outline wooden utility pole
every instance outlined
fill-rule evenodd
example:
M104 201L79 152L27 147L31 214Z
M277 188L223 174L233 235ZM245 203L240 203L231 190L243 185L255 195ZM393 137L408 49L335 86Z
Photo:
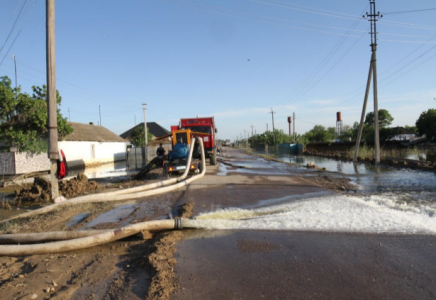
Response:
M53 200L59 196L59 192L57 174L57 160L59 159L58 142L57 114L56 91L56 76L55 53L55 0L46 0L46 56L47 78L47 97L48 119L47 125L48 131L48 157L50 161L51 196Z
M360 143L363 127L364 118L366 110L367 99L368 97L371 79L371 74L373 77L373 86L374 108L374 129L375 145L374 143L375 151L375 164L380 164L380 149L379 126L378 96L377 83L377 68L376 61L377 39L377 34L376 23L379 17L382 17L378 11L376 14L375 4L375 0L370 0L370 13L365 14L371 24L371 49L372 53L366 91L365 96L362 112L358 135L356 143L353 161L357 163L357 159Z

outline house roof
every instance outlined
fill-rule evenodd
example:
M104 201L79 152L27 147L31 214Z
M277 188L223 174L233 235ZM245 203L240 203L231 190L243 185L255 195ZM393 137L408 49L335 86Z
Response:
M166 135L170 133L171 132L167 130L155 122L147 122L147 127L149 131L154 137L158 137ZM124 138L125 139L130 139L130 137L133 132L137 127L144 126L144 122L141 123L133 127L120 135L120 137Z
M390 128L394 131L394 133L398 135L399 134L414 134L414 132L403 127L397 126L398 127L394 127Z
M127 141L104 127L95 125L79 123L71 122L67 123L73 128L73 132L65 137L63 141L86 141L107 142L125 142Z

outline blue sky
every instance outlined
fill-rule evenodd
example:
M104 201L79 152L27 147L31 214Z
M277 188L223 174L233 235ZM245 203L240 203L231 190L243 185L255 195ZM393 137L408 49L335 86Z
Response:
M336 111L341 111L344 124L350 125L359 120L371 54L368 21L360 18L369 8L369 0L208 0L163 0L91 1L78 0L74 1L56 1L56 46L57 88L63 97L61 112L73 122L99 122L99 104L101 108L102 125L119 135L143 120L141 103L147 103L147 120L157 122L168 129L181 118L200 116L215 116L220 139L233 139L252 129L259 133L271 128L271 106L275 112L275 127L288 132L287 116L297 113L296 131L303 134L318 123L327 127L335 127ZM436 36L436 10L407 13L395 13L436 7L434 0L377 0L377 8L384 16L378 23L378 46L379 108L389 109L394 118L393 126L413 125L422 111L436 107ZM0 76L6 75L14 79L13 54L17 57L18 83L25 92L31 93L31 86L45 84L45 0L1 0L0 21L0 60ZM8 41L6 41L20 9L24 4L23 13ZM367 111L374 110L371 95ZM22 27L21 32L12 46L13 41Z

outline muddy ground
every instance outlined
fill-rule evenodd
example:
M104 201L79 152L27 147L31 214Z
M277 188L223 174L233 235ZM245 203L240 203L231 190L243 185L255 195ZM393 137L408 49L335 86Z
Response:
M152 239L143 240L148 236L138 236L88 249L57 254L20 257L0 257L0 292L3 299L266 299L332 299L389 298L388 288L394 288L401 284L414 284L425 281L423 299L432 294L428 287L435 286L432 275L436 275L435 257L429 256L430 261L421 258L416 247L409 249L396 240L381 252L374 246L384 243L383 237L375 239L370 237L358 238L354 235L297 233L198 231L190 231L152 234ZM285 196L295 200L333 193L353 191L354 187L347 179L272 161L262 161L229 148L224 158L227 162L247 168L210 166L205 177L178 191L134 201L115 203L83 204L66 207L45 214L0 225L0 233L46 232L44 231L118 228L132 223L180 216L187 217L219 208L234 207L247 208L276 203ZM97 192L136 186L144 181L126 181L122 182L99 183L103 188ZM407 262L421 266L417 272L407 273L409 267L398 268L398 263L407 258L406 252L415 251ZM425 246L423 252L427 255L436 241L425 239L418 240ZM388 277L380 277L381 272L392 270L396 284L392 285ZM372 278L379 289L376 293L368 292L372 285ZM399 244L402 249L395 256L388 256ZM162 179L159 175L153 175L149 182ZM360 275L352 270L367 270ZM409 280L400 279L404 272ZM347 260L358 260L350 265ZM408 296L415 288L410 286Z

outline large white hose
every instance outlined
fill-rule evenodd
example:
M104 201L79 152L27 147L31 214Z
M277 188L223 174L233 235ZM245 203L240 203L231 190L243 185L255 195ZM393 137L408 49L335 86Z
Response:
M29 212L18 215L5 220L0 221L0 224L14 219L31 216L48 212L65 205L71 205L81 203L100 202L119 201L136 199L148 196L162 194L182 187L204 176L206 169L204 147L202 139L198 137L196 139L200 142L202 158L202 172L198 175L190 178L184 181L182 181L188 174L194 146L192 144L189 155L187 167L183 175L178 178L167 180L163 182L156 183L145 186L137 187L120 191L111 192L91 195L80 197L57 203ZM177 184L148 191L149 188L159 187L160 186L174 183L178 182ZM136 192L141 191L143 192Z
M91 236L68 240L66 241L59 241L51 243L47 243L30 245L4 245L0 246L0 256L17 256L41 254L56 253L82 249L103 244L124 238L138 233L141 231L150 231L175 229L177 225L176 220L158 220L156 221L152 221L139 223L127 226L119 229L107 231L97 234Z
M103 230L91 230L69 231L59 231L49 232L33 233L11 234L0 235L0 244L29 244L38 242L42 242L63 240L67 240L79 238L93 235L105 232L113 229L107 229Z

